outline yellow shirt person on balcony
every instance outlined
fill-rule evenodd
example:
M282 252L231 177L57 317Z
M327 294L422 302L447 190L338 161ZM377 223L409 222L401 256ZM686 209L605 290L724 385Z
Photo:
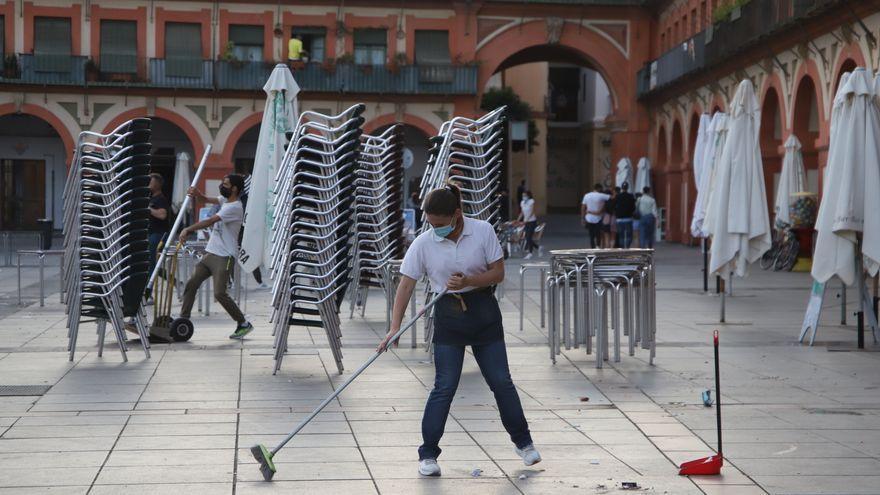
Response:
M298 34L289 40L288 45L288 60L291 62L306 62L305 57L307 56L307 52L303 48L303 43L301 35Z

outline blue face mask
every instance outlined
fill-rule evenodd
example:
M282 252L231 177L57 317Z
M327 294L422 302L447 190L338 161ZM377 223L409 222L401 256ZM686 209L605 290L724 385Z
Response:
M454 221L448 225L441 227L434 227L433 229L434 235L440 238L445 238L453 232L455 228Z

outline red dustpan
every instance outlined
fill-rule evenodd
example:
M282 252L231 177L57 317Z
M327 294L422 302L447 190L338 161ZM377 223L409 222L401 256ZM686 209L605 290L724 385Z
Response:
M718 454L711 456L683 463L680 467L679 475L719 475L723 465L722 442L721 413L720 377L719 366L719 339L718 330L714 330L714 346L716 397L716 412L718 444Z

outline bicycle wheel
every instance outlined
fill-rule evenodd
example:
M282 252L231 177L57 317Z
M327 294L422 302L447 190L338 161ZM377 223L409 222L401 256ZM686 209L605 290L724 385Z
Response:
M775 266L775 261L777 257L778 247L778 243L774 242L771 246L762 256L760 260L760 265L762 269L767 270Z
M799 250L799 244L797 240L791 237L783 246L780 250L780 252L775 261L774 265L775 271L790 271L796 263Z

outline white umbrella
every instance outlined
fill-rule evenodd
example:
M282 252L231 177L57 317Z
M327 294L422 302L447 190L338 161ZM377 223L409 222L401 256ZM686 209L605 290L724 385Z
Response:
M709 210L711 215L710 233L712 237L710 271L727 279L731 273L741 277L746 275L749 264L759 259L771 246L771 235L759 142L760 116L760 107L750 80L742 80L731 104L731 111L727 137L720 160L715 166L715 186L711 193Z
M862 276L856 265L863 260L864 267L873 277L880 266L880 200L877 194L880 189L880 112L876 103L874 84L864 68L856 68L841 86L835 98L832 130L823 195L816 223L817 236L812 275L818 282L825 282L836 274L846 285L851 285ZM856 252L859 245L859 234L861 234L861 253Z
M727 137L727 127L728 117L726 113L716 112L713 116L709 128L708 141L704 149L703 171L696 201L694 214L692 220L691 230L694 237L708 238L711 220L708 221L710 200L715 183L716 164L720 161L720 157Z
M175 173L174 178L171 201L172 207L175 211L179 212L185 200L191 181L191 175L190 156L185 152L179 152L176 157Z
M624 156L617 164L616 171L616 176L615 185L620 188L624 182L632 184L632 165L630 159Z
M263 88L267 95L257 146L249 196L245 214L244 231L239 259L243 269L247 272L253 271L269 258L270 244L268 231L273 223L274 211L274 191L273 182L285 152L286 133L294 126L298 113L297 95L300 89L286 65L278 63Z
M646 157L641 157L638 163L636 170L635 187L632 192L642 192L645 187L651 187L651 165L650 160Z
M785 154L776 194L775 207L775 218L777 223L791 225L790 210L789 206L792 194L802 192L806 189L805 172L801 150L801 142L792 134L785 143Z
M708 136L708 129L711 122L711 117L705 113L700 116L697 133L693 149L694 153L692 161L693 165L695 185L699 188L704 167L704 151Z

